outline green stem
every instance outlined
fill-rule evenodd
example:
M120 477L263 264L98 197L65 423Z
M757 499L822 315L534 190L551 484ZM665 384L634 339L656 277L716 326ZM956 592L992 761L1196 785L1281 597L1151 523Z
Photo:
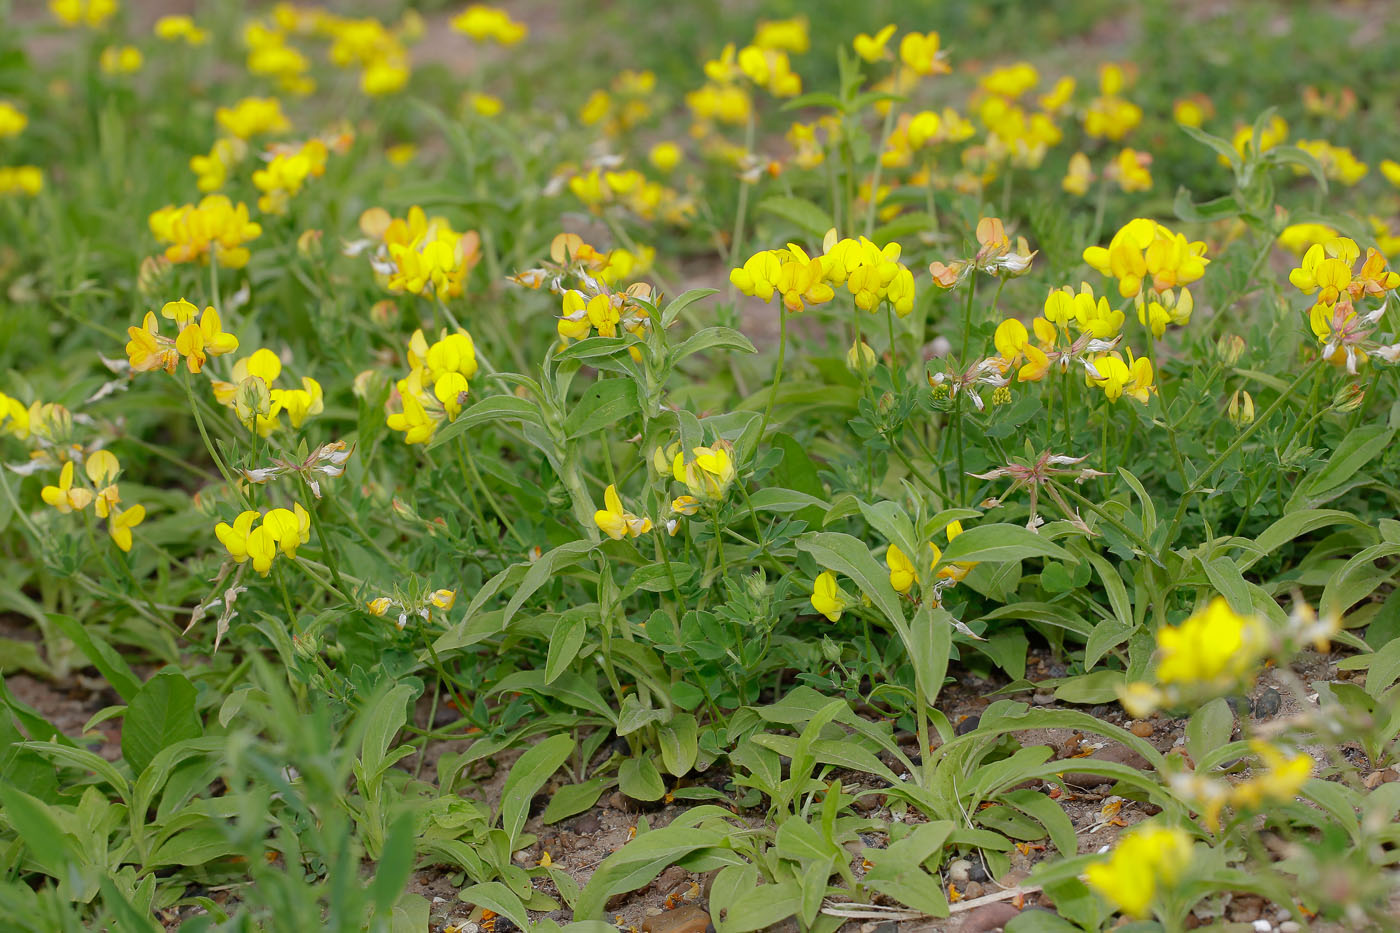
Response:
M773 382L770 387L769 397L767 401L758 436L760 440L765 436L765 432L771 418L783 372L787 340L787 312L785 308L780 308L778 312L780 316L780 341Z
M886 112L876 156L865 223L865 233L867 237L872 236L876 217L879 186L882 178L883 162L883 149L891 133L898 108L895 102L891 102Z

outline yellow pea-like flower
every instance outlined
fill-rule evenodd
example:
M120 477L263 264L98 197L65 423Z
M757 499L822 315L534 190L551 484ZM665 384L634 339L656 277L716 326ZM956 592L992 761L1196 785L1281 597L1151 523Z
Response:
M73 486L74 472L74 464L71 460L66 462L60 472L58 486L49 485L42 488L41 493L42 500L62 514L85 509L93 500L93 493L86 488Z
M108 522L108 533L118 548L125 552L130 552L132 545L132 528L142 523L146 514L145 507L139 503L119 512L113 511Z

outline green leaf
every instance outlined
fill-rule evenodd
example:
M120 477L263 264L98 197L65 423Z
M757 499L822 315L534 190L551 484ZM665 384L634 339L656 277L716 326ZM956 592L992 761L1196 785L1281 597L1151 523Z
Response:
M914 670L917 685L925 703L934 706L945 679L951 649L953 626L953 618L946 610L926 603L918 609L909 627L909 643L906 647Z
M1097 704L1114 701L1117 696L1117 687L1124 683L1124 674L1120 671L1100 671L1068 678L1055 689L1054 696L1064 702L1080 704Z
M588 626L588 614L576 608L562 614L559 618L550 636L545 671L545 684L551 683L564 673L573 662L582 647Z
M696 853L722 844L728 832L722 828L699 828L696 824L707 820L732 818L732 813L719 807L707 805L690 809L668 826L642 833L606 858L592 875L579 897L574 914L577 919L589 920L598 919L608 899L616 894L637 889L653 880L664 868ZM731 854L730 865L739 862L739 857Z
M968 528L950 542L942 552L940 567L956 562L986 562L1019 560L1029 557L1050 557L1073 563L1077 560L1068 552L1039 534L1019 525L1004 523L994 523Z
M779 513L794 512L809 507L816 507L824 510L829 508L829 504L818 497L794 490L775 487L765 487L752 494L747 505L751 505L755 512L774 512Z
M501 797L501 825L511 842L511 850L528 816L531 800L560 766L564 764L575 749L574 738L568 733L560 733L543 740L525 752L512 767L503 785Z
M79 649L108 682L125 703L130 703L141 687L141 682L120 654L105 641L98 637L86 626L73 617L52 612L48 617Z
M547 552L529 565L511 598L507 603L501 623L504 629L527 599L560 570L577 562L595 546L588 540L576 540L561 545Z
M443 445L472 428L496 421L517 421L538 425L543 425L537 402L511 395L497 395L482 399L460 413L456 419L440 427L425 449L431 450Z
M708 288L689 289L671 301L661 313L661 327L664 329L670 326L679 316L683 311L696 302L717 293L718 289Z
M1234 714L1225 698L1217 698L1196 709L1188 721L1186 731L1186 747L1195 762L1201 762L1209 752L1226 744L1231 740L1235 724Z
M413 871L415 859L415 814L411 811L404 811L391 824L379 858L374 868L374 875L369 887L370 900L376 914L381 916L390 911L402 893Z
M767 197L756 205L758 211L772 214L790 222L801 230L812 235L819 240L825 235L826 231L834 227L834 222L829 214L822 208L808 200L792 197Z
M648 757L634 757L623 761L619 769L619 788L623 794L635 800L650 802L661 799L665 795L666 789L664 782L654 762Z
M672 351L672 359L677 362L693 354L710 350L735 351L745 353L755 353L756 349L750 340L740 332L729 327L713 326L699 331L685 340Z
M526 910L519 897L504 884L498 881L490 881L469 886L458 893L458 900L490 910L511 920L519 929L527 933L534 928Z
M6 821L27 848L34 860L46 874L59 879L66 878L69 863L83 865L86 861L81 847L73 837L65 833L50 806L5 782L0 782L0 801Z
M551 824L589 809L594 805L611 782L606 777L598 776L582 783L562 786L552 795L542 817L544 823Z
M683 776L693 768L698 755L698 723L691 713L677 713L666 723L659 727L658 734L663 764L668 772L677 777Z
M1210 148L1226 159L1237 172L1241 164L1240 156L1230 141L1206 132L1196 127L1178 123L1179 128L1189 136L1198 142Z
M160 751L179 741L200 737L204 731L195 709L197 691L191 682L176 667L166 667L159 671L139 689L131 699L123 723L121 742L123 755L135 774L140 774Z
M602 379L590 385L580 400L573 406L565 420L563 427L566 438L573 439L617 426L640 410L637 394L637 383L630 379L623 378Z
M1371 424L1361 426L1347 433L1325 465L1317 472L1311 475L1296 487L1285 508L1285 512L1289 513L1314 506L1329 498L1326 493L1341 485L1388 447L1396 431L1384 424Z

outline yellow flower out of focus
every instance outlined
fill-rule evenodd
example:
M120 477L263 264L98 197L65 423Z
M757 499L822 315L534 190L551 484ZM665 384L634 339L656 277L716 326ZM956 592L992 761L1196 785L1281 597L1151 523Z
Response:
M272 157L265 167L253 172L252 179L254 185L261 193L258 203L258 208L266 214L278 215L286 213L290 199L298 193L308 179L321 177L324 173L328 151L324 142L319 139L313 139L298 147L274 150Z
M1224 692L1252 677L1267 647L1268 635L1263 623L1253 616L1243 616L1233 611L1223 597L1216 597L1203 609L1195 613L1180 625L1163 627L1157 634L1158 658L1155 675L1160 684L1187 687L1204 692Z
M117 0L50 0L49 5L50 11L63 25L72 27L79 26L98 28L105 24L118 10Z
M275 98L251 98L243 98L232 107L218 107L215 115L219 126L234 137L245 140L258 135L281 133L291 129L291 124L283 112L280 101Z
M222 267L236 269L246 266L251 254L244 244L260 236L263 230L259 224L250 220L247 206L241 202L236 205L226 196L211 193L195 205L167 206L150 215L149 226L158 241L169 244L163 254L172 263L207 262L212 258Z
M143 56L139 49L133 46L109 46L103 49L99 58L99 64L102 71L109 75L122 75L135 73L140 70L143 64Z
M1144 825L1124 834L1108 858L1091 864L1085 871L1085 879L1091 887L1117 909L1135 918L1146 917L1160 889L1174 887L1191 861L1191 837L1183 830L1152 825Z
M786 19L769 21L758 21L752 45L760 48L786 51L795 54L805 54L810 48L809 20L804 16L797 16Z
M451 21L451 27L477 41L494 41L505 46L513 45L528 37L528 27L524 24L513 20L507 12L484 4L474 4L468 7Z
M0 100L0 139L17 136L24 131L28 124L28 118L26 114L7 101Z
M43 187L43 171L37 166L29 165L19 166L0 166L0 196L16 194L24 194L32 197L38 195Z
M888 53L887 48L888 42L893 36L897 27L893 24L889 24L881 29L873 36L863 33L856 36L853 42L854 51L865 61L873 63L887 57Z
M157 37L167 41L174 41L181 40L190 45L199 45L205 43L208 39L208 34L206 30L199 28L191 17L183 15L170 15L161 17L155 24L153 31Z

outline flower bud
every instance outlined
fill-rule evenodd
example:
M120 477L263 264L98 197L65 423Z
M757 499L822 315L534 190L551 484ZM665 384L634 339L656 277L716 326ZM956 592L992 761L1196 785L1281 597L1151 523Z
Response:
M1246 345L1244 339L1238 335L1225 335L1220 338L1216 346L1217 357L1225 366L1233 366L1238 362L1242 355Z
M1227 408L1227 415L1232 424L1239 428L1252 424L1255 419L1255 409L1252 397L1248 391L1238 389L1232 396Z
M302 257L310 259L320 258L322 251L322 244L323 232L318 229L307 229L300 234L297 241L297 250Z
M399 316L399 310L397 305L392 299L384 299L374 304L370 310L371 319L379 326L387 326L396 322Z
M167 290L166 286L172 263L162 255L144 257L139 266L137 281L137 288L139 293L145 297L151 298L164 294Z
M1354 383L1345 386L1335 394L1332 404L1332 408L1339 413L1348 413L1354 411L1364 403L1367 391L1358 384Z
M858 375L868 374L876 366L876 355L873 349L863 340L852 344L846 355L846 365L849 370Z
M269 386L262 378L255 376L248 376L238 385L234 398L235 412L241 421L246 423L251 421L255 415L269 417L271 412L271 402Z

